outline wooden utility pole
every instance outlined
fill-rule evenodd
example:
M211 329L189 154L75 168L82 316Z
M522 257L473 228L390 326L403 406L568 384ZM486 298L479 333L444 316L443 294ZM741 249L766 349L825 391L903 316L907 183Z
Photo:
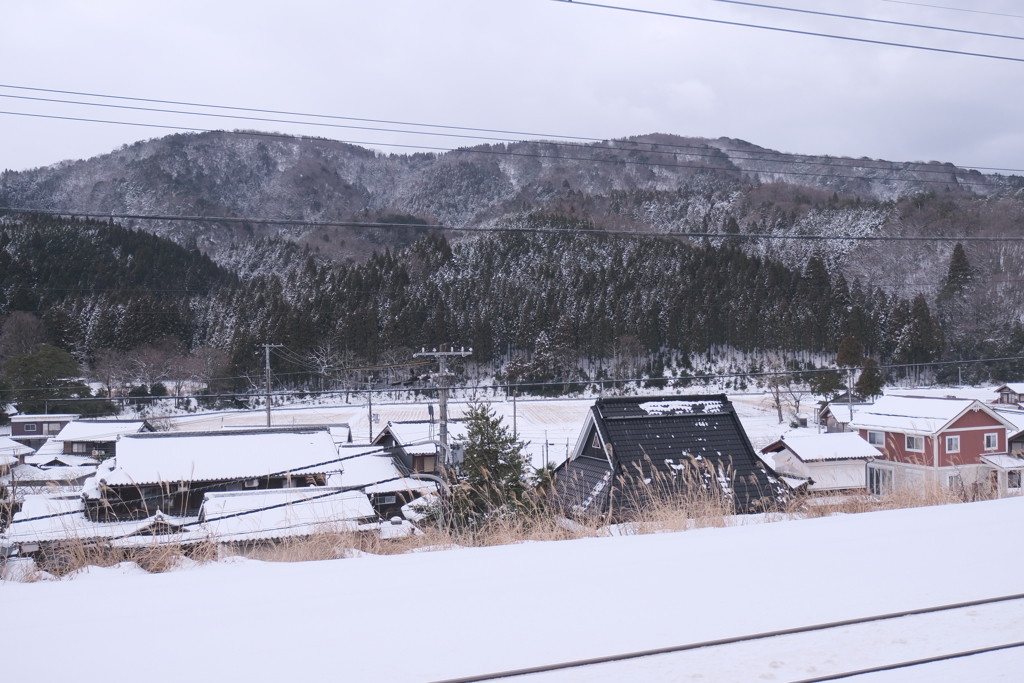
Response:
M445 465L451 465L450 452L448 442L447 419L447 400L448 396L446 359L451 356L466 357L472 355L472 348L466 349L462 347L457 351L436 351L427 352L421 347L421 352L415 353L413 357L435 357L439 363L439 409L440 415L439 426L439 439L442 446L442 458Z
M276 348L283 347L283 344L274 344L264 343L265 355L266 389L266 413L267 427L272 427L271 408L271 381L270 358L270 348Z

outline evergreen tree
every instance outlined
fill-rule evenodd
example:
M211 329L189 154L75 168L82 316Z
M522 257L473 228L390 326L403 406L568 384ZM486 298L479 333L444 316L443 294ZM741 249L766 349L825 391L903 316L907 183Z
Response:
M958 242L955 246L951 256L947 276L940 294L940 298L947 298L961 292L973 280L973 272L962 244Z
M467 486L466 494L476 511L487 511L520 501L524 491L525 459L523 453L523 446L503 423L503 418L496 416L488 403L471 404L465 418L466 432L466 442L464 458L461 468L462 480Z
M885 382L877 361L872 358L867 358L864 362L863 369L855 385L855 393L859 396L865 398L872 398L881 395Z

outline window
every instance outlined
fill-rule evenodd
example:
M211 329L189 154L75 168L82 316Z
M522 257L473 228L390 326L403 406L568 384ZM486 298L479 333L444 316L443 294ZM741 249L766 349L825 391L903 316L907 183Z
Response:
M946 436L945 440L947 453L960 453L960 436L958 435L956 436Z
M428 456L423 458L423 467L422 471L429 473L435 471L435 466L436 458L433 456Z
M984 436L984 447L986 451L994 451L998 449L999 440L998 433L986 433Z
M906 450L916 452L924 452L924 437L907 435L906 434L905 441Z
M1021 470L1009 470L1007 473L1007 489L1021 489L1022 474Z
M44 434L50 435L59 433L61 429L60 423L44 423Z
M257 488L259 485L259 479L249 479L244 481L244 488Z
M25 423L24 426L24 431L27 432L36 432L37 430L37 425L34 423Z
M873 446L881 447L885 446L885 432L880 432L868 431L868 443Z
M380 497L379 504L388 505L392 505L396 503L396 495L385 495Z
M893 472L891 469L875 467L869 467L867 472L868 474L868 492L875 495L881 495L891 492L893 480Z
M954 489L961 490L963 487L963 483L962 479L960 475L953 474L948 476L947 484L949 488Z
M72 453L86 453L86 444L82 442L72 442Z
M592 443L592 448L599 450L600 450L600 444L598 436L596 432L595 432Z

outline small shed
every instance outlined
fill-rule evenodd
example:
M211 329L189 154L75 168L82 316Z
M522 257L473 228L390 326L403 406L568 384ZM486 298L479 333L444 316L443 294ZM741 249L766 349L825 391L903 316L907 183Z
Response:
M780 439L761 450L762 454L773 454L775 469L780 475L808 480L808 491L834 492L862 490L866 487L866 464L872 460L882 458L882 453L854 432L817 434L819 433L795 431L786 434Z

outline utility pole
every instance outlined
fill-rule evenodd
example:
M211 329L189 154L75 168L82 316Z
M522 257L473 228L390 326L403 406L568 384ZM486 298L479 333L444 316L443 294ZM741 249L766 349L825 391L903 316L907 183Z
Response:
M439 411L440 415L439 426L439 439L442 446L442 458L445 465L450 465L450 452L448 442L447 419L447 400L448 396L446 359L451 356L466 357L472 355L472 348L461 347L459 351L436 351L426 352L425 348L421 348L421 352L415 353L413 358L424 357L435 357L439 363Z
M265 351L266 394L266 411L267 427L272 427L271 408L271 380L270 357L270 352L271 348L276 348L283 347L283 344L277 344L263 343Z
M368 382L367 392L368 406L368 443L373 443L373 423L372 400L372 392L371 383Z

